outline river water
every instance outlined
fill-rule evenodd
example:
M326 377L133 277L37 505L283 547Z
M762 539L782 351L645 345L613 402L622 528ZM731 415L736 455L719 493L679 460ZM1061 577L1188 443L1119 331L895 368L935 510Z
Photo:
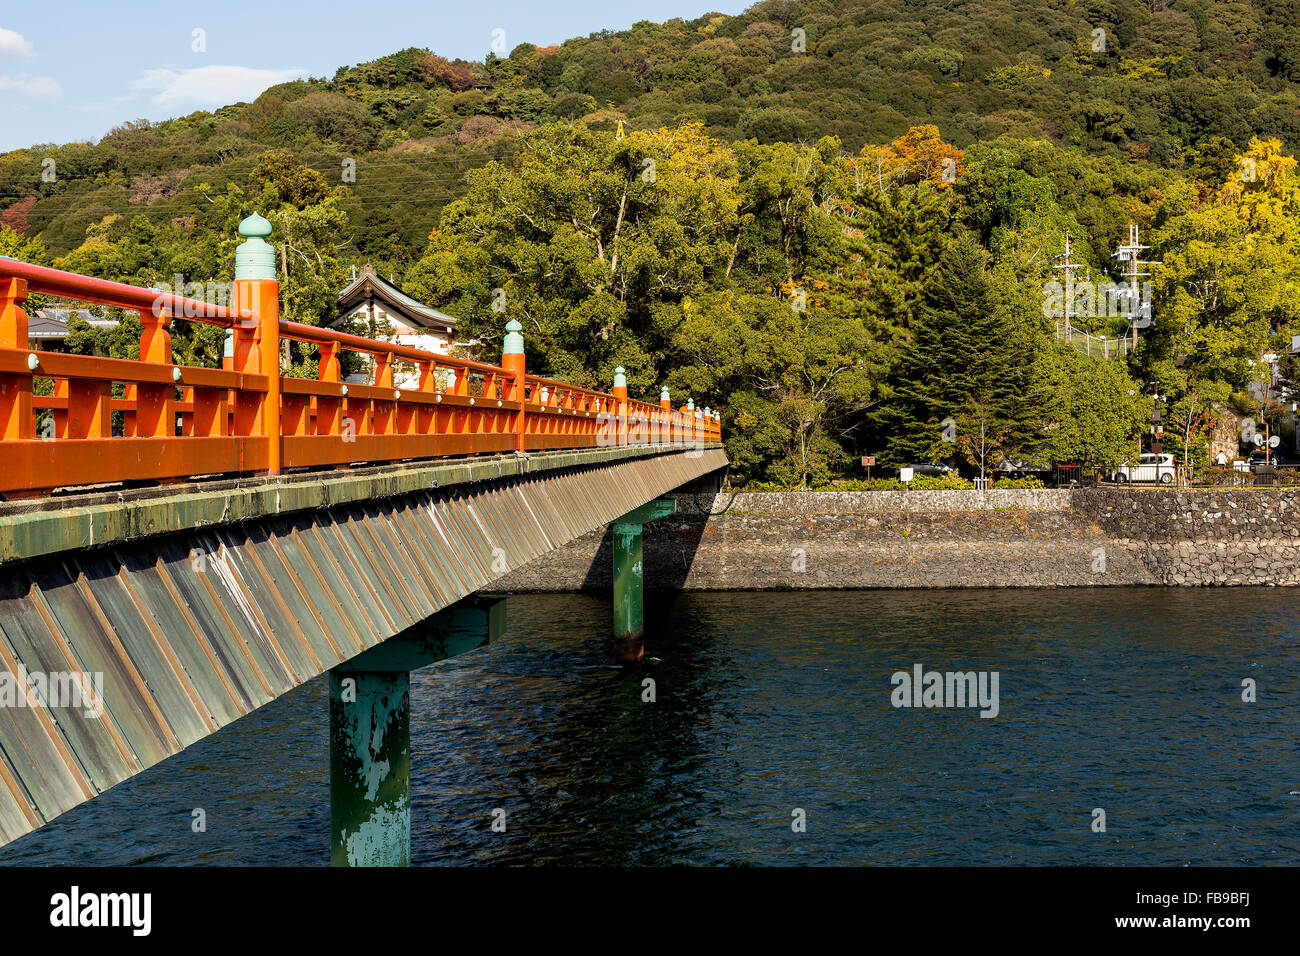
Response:
M651 596L647 663L626 671L610 664L603 642L610 625L609 601L584 594L511 597L508 635L491 646L412 674L412 853L416 864L1296 864L1300 851L1300 591L1243 588L1209 590L1119 589L681 594ZM329 861L327 683L320 678L2 850L0 864L324 864ZM977 708L894 707L891 674L928 670L998 673L998 716L982 718ZM206 833L190 827L195 807L206 813ZM505 833L491 829L497 808L505 810ZM1246 679L1254 682L1257 701L1242 701Z

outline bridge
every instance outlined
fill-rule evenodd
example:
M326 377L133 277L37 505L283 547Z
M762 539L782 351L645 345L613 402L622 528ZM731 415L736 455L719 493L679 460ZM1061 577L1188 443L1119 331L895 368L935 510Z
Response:
M516 567L611 522L614 551L613 649L620 662L635 663L643 654L641 527L673 508L663 495L726 467L717 412L672 404L666 388L657 404L630 399L621 367L609 393L527 374L521 325L508 321L499 367L282 319L270 223L255 214L241 224L230 307L0 258L0 845L12 841L317 676L330 674L331 861L338 865L404 865L410 860L409 671L483 645L504 631L504 603L480 593ZM37 293L136 311L143 326L138 361L29 349L25 302ZM224 328L226 352L221 369L176 364L170 334L177 320ZM284 341L302 342L319 356L317 379L294 378L280 372ZM344 380L345 354L360 355L372 371L366 383ZM398 387L399 368L417 385Z

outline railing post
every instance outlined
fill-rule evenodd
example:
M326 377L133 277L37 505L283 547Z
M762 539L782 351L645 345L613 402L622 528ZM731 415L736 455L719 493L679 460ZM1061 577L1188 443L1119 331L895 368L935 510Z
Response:
M0 438L7 440L35 438L35 424L32 413L32 374L0 374ZM0 280L0 347L28 349L28 317L22 306L28 295L26 280L11 278Z
M424 395L438 395L438 369L433 361L418 362L418 391ZM427 403L422 403L416 406L414 430L419 434L430 435L436 431L435 424L435 406Z
M526 380L524 342L522 335L522 326L517 320L511 319L506 326L507 333L503 342L502 368L511 374L513 382L510 398L518 403L519 408L514 421L515 447L518 452L524 452L526 447L525 418L526 414L525 405Z
M317 396L316 405L315 434L338 436L341 432L341 399L336 396ZM337 383L341 381L341 366L338 342L323 342L318 344L318 381Z
M693 444L696 438L696 412L692 397L688 397L687 403L685 409L686 426L687 428L684 438L686 443Z
M373 434L393 434L396 429L396 403L390 399L377 399L371 402L371 430ZM392 353L383 353L374 355L375 383L376 388L394 389L394 357Z
M267 473L279 474L282 468L280 349L278 283L275 272L275 250L264 239L272 233L272 223L255 213L240 223L238 232L246 240L236 250L234 296L237 310L252 312L257 318L255 328L236 329L234 365L237 370L248 373L255 372L267 376L267 392L260 400L241 397L237 417L241 433L265 439L267 451Z
M616 417L616 443L621 446L627 445L629 440L628 431L628 407L625 369L621 366L616 368L613 385L614 406L612 417Z
M673 439L672 428L672 408L669 388L665 385L661 389L659 405L660 409L658 439L660 443L671 443Z
M171 385L138 384L136 390L135 436L140 437L171 437L175 435L174 397L175 387ZM169 329L170 317L163 311L141 311L142 330L140 346L140 360L151 364L172 366L171 338Z

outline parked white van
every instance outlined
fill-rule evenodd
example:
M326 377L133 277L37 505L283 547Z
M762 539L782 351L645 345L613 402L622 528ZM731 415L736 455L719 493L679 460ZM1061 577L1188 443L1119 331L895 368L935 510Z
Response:
M1174 454L1161 454L1145 453L1140 455L1136 463L1130 462L1120 466L1110 477L1117 482L1135 482L1142 481L1168 484L1174 482L1175 472Z

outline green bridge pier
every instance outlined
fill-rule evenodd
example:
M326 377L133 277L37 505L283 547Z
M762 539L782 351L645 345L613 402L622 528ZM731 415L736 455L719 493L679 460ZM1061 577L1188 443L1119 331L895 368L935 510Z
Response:
M330 671L330 747L331 863L336 866L407 866L410 862L410 791L409 672L482 646L503 634L505 627L505 600L471 596Z
M612 525L613 581L614 656L621 664L635 664L644 656L644 597L643 530L644 524L655 519L672 515L675 511L675 500L662 499L649 502L617 519Z
M330 671L330 748L331 864L337 866L406 866L410 864L410 671L479 648L505 633L505 599L470 596ZM633 665L644 656L644 581L642 539L644 523L675 513L673 500L654 500L620 517L613 524L613 649L618 662Z

